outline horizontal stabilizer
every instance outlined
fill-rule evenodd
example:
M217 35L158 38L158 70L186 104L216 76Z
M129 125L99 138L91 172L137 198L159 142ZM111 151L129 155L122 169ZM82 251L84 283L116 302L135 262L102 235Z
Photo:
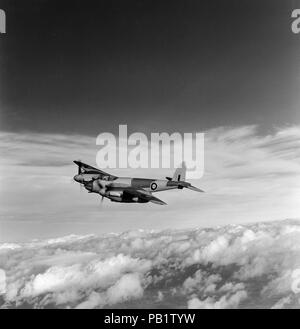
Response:
M192 190L195 191L199 192L203 192L205 191L191 185L189 186L187 186L187 188Z

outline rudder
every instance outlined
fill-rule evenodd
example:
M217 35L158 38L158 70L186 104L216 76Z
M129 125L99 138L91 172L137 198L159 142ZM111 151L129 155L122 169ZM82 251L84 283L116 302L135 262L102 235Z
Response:
M186 167L185 162L182 162L181 166L176 169L172 179L174 181L185 181L186 177Z

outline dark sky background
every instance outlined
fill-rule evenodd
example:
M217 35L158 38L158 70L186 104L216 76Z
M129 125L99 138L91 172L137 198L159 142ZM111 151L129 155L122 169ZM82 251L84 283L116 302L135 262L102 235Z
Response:
M103 131L115 132L119 124L127 123L131 131L198 131L222 125L259 124L261 128L298 122L299 95L300 36L291 32L291 10L300 6L296 1L279 0L173 1L114 0L104 1L50 1L44 0L2 1L0 7L6 11L7 23L7 33L0 36L1 129L7 131L26 131L80 133L94 136Z

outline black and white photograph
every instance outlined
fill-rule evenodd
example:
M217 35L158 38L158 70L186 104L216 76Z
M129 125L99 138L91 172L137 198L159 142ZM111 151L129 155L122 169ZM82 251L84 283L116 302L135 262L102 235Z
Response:
M103 0L93 1L73 0L0 0L0 314L5 309L93 309L107 312L102 323L135 326L147 320L130 314L130 310L152 310L147 323L193 323L196 309L300 309L300 0ZM120 309L127 317L117 316ZM167 312L163 317L158 310Z

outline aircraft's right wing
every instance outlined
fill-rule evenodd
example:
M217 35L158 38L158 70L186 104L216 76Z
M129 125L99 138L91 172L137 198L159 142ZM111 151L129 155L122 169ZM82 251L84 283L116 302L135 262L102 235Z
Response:
M123 193L126 193L132 196L135 196L150 202L156 203L154 204L166 205L166 203L158 198L153 196L151 193L143 189L139 189L127 188L129 189L125 189Z

